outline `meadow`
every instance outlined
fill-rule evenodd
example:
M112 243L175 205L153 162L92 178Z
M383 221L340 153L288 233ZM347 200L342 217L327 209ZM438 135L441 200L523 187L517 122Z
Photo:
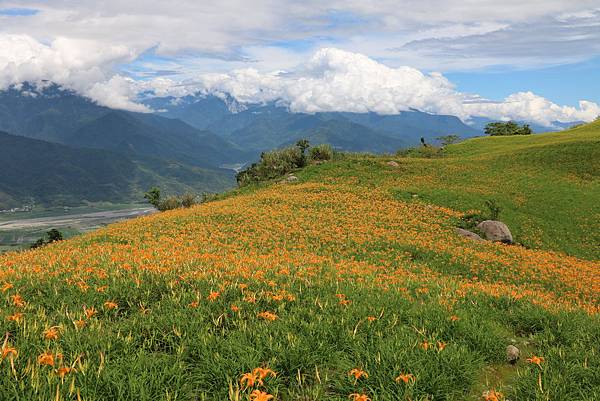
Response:
M482 138L447 147L444 158L435 159L353 156L303 169L294 184L271 183L245 187L206 204L124 222L34 251L0 254L0 400L351 400L355 401L410 400L600 400L600 273L598 231L600 124L590 125L566 132L521 138ZM492 197L502 206L501 219L508 223L520 245L474 242L457 236L453 230L462 217ZM521 348L521 359L514 367L505 362L505 349L509 343Z

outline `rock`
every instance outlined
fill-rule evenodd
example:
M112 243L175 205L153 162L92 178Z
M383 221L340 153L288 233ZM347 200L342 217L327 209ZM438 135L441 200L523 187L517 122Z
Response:
M290 174L282 180L280 181L285 184L286 183L294 182L298 181L298 177L297 177L294 175Z
M508 227L503 222L491 220L487 220L482 222L477 225L477 229L479 229L487 240L501 242L509 244L513 244L513 238L511 233Z
M482 238L477 234L467 230L460 228L456 228L455 231L457 234L466 238L477 241L483 241L483 238Z
M389 161L386 163L388 166L395 167L399 167L399 164L397 162L393 161Z
M506 355L507 361L511 364L516 364L520 357L520 351L516 346L512 345L508 345L506 349Z

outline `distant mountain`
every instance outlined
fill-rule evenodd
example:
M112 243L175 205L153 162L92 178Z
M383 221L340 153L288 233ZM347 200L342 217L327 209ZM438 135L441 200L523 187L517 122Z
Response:
M0 132L0 209L19 206L33 197L37 204L54 205L76 205L86 201L109 201L116 202L143 201L143 192L152 186L159 186L167 192L185 192L220 191L234 185L233 172L226 170L213 170L191 167L181 163L146 157L133 158L119 153L95 149L77 149L58 144Z
M464 138L481 135L482 131L465 124L458 117L442 115L434 115L413 110L394 115L381 115L374 113L357 113L335 112L309 114L291 112L287 108L276 103L240 105L228 97L223 98L212 96L199 95L182 98L178 100L173 98L154 98L146 104L161 110L160 115L181 119L198 128L208 129L244 149L261 151L282 146L300 136L311 137L315 140L335 140L332 144L342 150L380 152L392 152L401 147L417 145L422 137L432 142L436 136L456 134ZM350 135L342 140L343 132L333 133L332 127L343 128Z
M230 164L248 161L254 156L210 132L197 129L179 120L148 114L117 111L97 105L85 98L52 84L43 89L27 84L4 91L0 91L0 129L13 134L62 144L67 146L103 149L134 155L143 155L172 160L203 167L217 167L223 164Z

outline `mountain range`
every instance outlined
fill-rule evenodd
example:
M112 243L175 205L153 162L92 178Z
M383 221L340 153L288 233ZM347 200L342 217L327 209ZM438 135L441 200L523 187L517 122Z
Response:
M431 144L439 136L453 134L466 138L480 135L487 119L473 119L473 127L450 115L437 115L411 110L393 115L370 113L331 112L310 114L293 112L280 103L242 104L230 96L197 94L180 98L147 96L142 101L155 113L136 113L102 107L82 96L51 83L42 86L25 83L0 92L0 129L3 133L0 165L7 173L0 175L0 209L17 205L30 197L43 204L76 203L99 200L113 201L142 200L142 193L149 185L159 185L169 191L218 191L233 186L234 169L256 160L263 151L290 145L304 137L313 144L330 143L336 150L359 152L392 153L401 148L417 145L422 138Z

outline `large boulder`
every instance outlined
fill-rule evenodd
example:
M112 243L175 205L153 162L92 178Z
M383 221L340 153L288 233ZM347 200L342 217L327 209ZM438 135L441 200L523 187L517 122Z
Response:
M460 228L456 228L455 231L457 234L466 238L476 241L483 241L483 239L477 234L467 230Z
M482 232L483 236L488 240L497 242L501 242L509 244L513 244L513 238L511 233L508 227L503 222L492 220L487 220L482 222L477 225L477 229Z

